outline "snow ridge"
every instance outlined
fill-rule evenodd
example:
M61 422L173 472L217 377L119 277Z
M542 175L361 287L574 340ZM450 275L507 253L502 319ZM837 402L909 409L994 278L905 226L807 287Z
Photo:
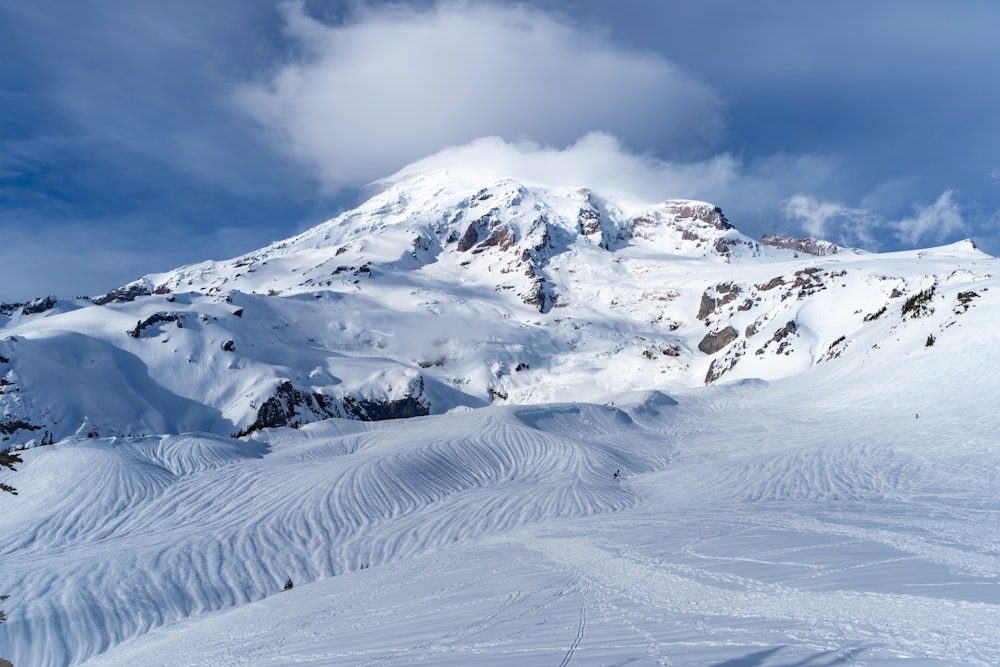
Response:
M117 436L204 431L225 435L334 417L370 419L443 413L455 408L559 401L568 396L601 402L617 392L635 389L670 390L749 378L776 379L846 357L871 357L877 343L901 336L928 337L951 327L963 311L989 302L995 261L966 243L938 249L882 255L844 251L819 257L756 243L740 234L715 205L676 199L648 206L579 188L551 187L486 176L429 171L396 181L366 203L296 237L228 261L203 263L145 277L93 300L50 300L0 314L0 428L14 447L80 435ZM902 315L907 298L931 288L936 306L920 321Z

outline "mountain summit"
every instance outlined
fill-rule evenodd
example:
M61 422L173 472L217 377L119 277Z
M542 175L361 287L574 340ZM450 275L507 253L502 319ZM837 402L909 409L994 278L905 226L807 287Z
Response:
M109 436L200 431L233 434L336 417L374 420L432 414L502 402L607 401L619 392L641 389L677 389L748 378L771 380L802 372L818 364L876 362L885 347L918 349L937 336L953 336L952 326L986 299L996 262L967 242L930 250L888 254L866 253L815 240L766 237L761 244L741 234L714 204L683 199L646 205L584 188L554 187L522 180L436 170L398 177L367 202L297 236L230 260L205 262L147 276L92 299L46 299L0 306L0 427L7 445L31 445L75 435Z

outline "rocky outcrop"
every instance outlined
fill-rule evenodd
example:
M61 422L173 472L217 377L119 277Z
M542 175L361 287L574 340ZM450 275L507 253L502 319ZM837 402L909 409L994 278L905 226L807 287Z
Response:
M20 430L33 431L42 430L42 426L33 425L20 419L9 418L4 420L0 420L0 433L10 435Z
M763 234L761 242L763 245L791 250L802 253L818 256L826 256L839 253L840 247L830 242L809 237L797 238L793 238L781 235L775 235Z
M364 421L377 421L430 415L430 404L426 397L423 378L418 376L409 386L405 395L399 398L382 398L343 396L339 401L323 394L299 389L287 380L280 383L276 388L273 395L264 402L258 410L256 420L235 435L244 436L264 428L274 428L299 425L334 417L343 417Z
M52 296L50 296L43 298L37 298L23 305L21 311L23 315L28 315L41 313L50 310L56 305L57 301L56 297Z
M356 399L346 395L343 402L346 416L362 421L379 421L430 415L429 407L416 397L410 396L396 400L378 400Z
M29 302L5 303L0 303L0 315L13 316L19 309L22 315L27 315L36 314L50 310L55 306L58 300L53 296L35 298Z
M139 339L143 331L149 327L159 323L172 322L176 322L176 327L182 327L181 321L178 315L171 313L157 312L143 320L138 321L135 327L127 332L129 336Z
M490 247L497 247L502 250L506 250L513 246L516 242L513 231L508 226L501 226L494 229L488 237L472 249L473 254L477 254L485 250Z
M722 330L708 334L698 343L698 349L708 355L714 354L736 340L739 334L737 330L731 326Z
M696 220L707 224L722 232L735 228L725 217L721 208L707 203L688 201L669 201L664 203L664 211L680 219Z
M740 291L739 287L733 283L721 283L705 291L702 296L698 313L697 318L702 321L707 321L710 315L714 313L721 307L731 302L736 299Z
M706 385L714 383L723 375L732 369L739 360L739 356L731 356L728 358L724 357L713 360L706 374L705 383Z
M798 328L794 321L788 321L785 325L775 331L771 339L766 342L762 347L757 350L755 354L760 355L764 354L768 348L773 343L778 344L774 354L787 354L792 344L792 336L797 333Z
M334 410L330 407L326 398L320 394L305 391L295 388L290 381L284 381L278 385L273 396L267 399L259 408L256 420L238 435L245 435L260 429L287 426L302 422L304 417L306 422L337 416Z
M149 296L151 293L146 284L138 283L124 286L112 290L103 296L93 300L93 304L104 305L114 302L130 302L141 296Z
M456 249L459 252L465 252L472 248L479 241L479 236L476 223L470 223L465 232L459 240Z
M600 247L607 249L607 247L603 237L604 233L602 225L600 212L595 204L591 193L588 189L584 188L578 191L585 199L585 204L579 210L578 214L579 232L585 236L594 237L597 241Z

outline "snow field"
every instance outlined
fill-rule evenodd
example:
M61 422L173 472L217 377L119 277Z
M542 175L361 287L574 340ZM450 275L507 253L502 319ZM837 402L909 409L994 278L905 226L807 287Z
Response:
M899 365L892 378L873 364L856 366L850 385L831 364L779 383L748 382L667 396L654 393L622 395L614 406L568 404L483 409L397 422L366 424L337 420L267 432L247 442L205 435L70 443L39 449L13 480L22 490L19 509L0 518L0 530L22 536L4 551L3 589L12 591L0 645L15 664L166 665L622 664L651 665L992 665L1000 661L1000 462L996 450L996 418L975 397L997 396L998 381L980 370L975 355L921 358ZM293 591L279 592L286 576L296 582Z
M1 531L14 537L6 548L4 585L38 593L7 605L11 620L2 630L14 664L54 665L72 663L163 623L213 609L246 603L279 590L288 575L301 583L424 553L447 545L562 516L591 515L630 507L636 500L610 477L616 464L640 470L652 467L651 456L625 450L625 441L634 437L627 418L613 408L569 406L546 411L488 410L365 428L337 436L325 435L325 425L276 432L249 443L209 435L71 442L41 449L15 480L21 490L21 510L4 516ZM577 440L580 430L548 433L539 424L565 421L561 411L580 419L590 433L590 446Z

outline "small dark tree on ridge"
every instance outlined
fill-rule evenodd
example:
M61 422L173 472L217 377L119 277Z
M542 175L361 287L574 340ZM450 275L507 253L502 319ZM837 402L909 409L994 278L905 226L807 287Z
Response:
M10 452L9 449L0 450L0 467L7 468L11 470L16 470L14 464L23 462L19 454ZM14 495L18 494L15 488L6 484L0 483L0 491L6 492ZM6 620L6 614L0 609L0 624ZM9 597L5 595L0 595L0 601L6 600ZM0 662L0 667L2 667L3 662Z
M16 470L14 464L23 462L20 455L12 452L8 449L0 450L0 467L7 468L11 470ZM0 483L0 491L1 491L17 495L17 492L15 488L6 484Z

